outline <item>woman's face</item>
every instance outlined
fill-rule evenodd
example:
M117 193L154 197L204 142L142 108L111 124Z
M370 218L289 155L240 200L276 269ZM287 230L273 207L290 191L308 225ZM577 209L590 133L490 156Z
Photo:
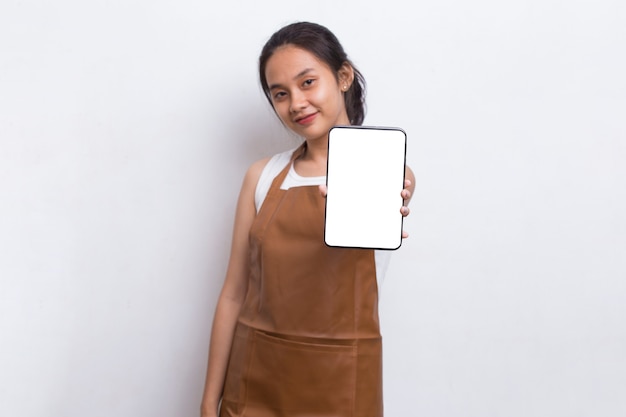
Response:
M308 140L326 139L330 128L336 125L349 125L342 89L349 87L352 80L352 69L345 66L337 77L326 64L315 57L312 53L292 45L286 45L276 50L267 63L265 73L270 92L270 96L274 109L284 124L297 134Z

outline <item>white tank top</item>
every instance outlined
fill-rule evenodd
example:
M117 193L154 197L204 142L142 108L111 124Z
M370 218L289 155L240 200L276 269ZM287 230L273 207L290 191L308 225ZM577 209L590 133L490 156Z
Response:
M258 181L255 192L255 204L257 213L258 213L268 192L273 180L288 163L295 149L290 150L274 155L268 162L264 168ZM286 190L292 187L317 185L326 184L326 176L310 177L304 177L297 174L292 163L288 173L280 188ZM380 291L391 256L391 251L375 250L375 260L377 280L378 286Z

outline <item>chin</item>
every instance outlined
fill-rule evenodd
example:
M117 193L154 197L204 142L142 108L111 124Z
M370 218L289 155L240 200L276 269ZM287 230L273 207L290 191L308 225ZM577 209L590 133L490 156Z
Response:
M326 138L328 134L328 130L326 130L322 132L311 132L308 134L302 134L301 136L307 140L308 141L312 141L324 139Z

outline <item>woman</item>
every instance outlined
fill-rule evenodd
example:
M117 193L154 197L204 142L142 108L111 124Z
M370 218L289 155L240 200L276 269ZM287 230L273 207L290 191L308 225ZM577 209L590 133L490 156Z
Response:
M323 236L325 179L329 128L336 125L361 125L364 117L364 81L333 34L322 26L310 23L296 23L283 28L273 35L263 49L259 62L261 84L270 103L283 124L305 140L299 148L254 163L246 174L238 201L230 260L214 318L202 412L203 417L223 417L331 416L382 417L382 358L377 305L377 275L383 267L374 250L334 248L325 246ZM413 173L407 167L405 189L400 192L405 200L410 199L414 181ZM400 207L403 216L408 215L408 207Z

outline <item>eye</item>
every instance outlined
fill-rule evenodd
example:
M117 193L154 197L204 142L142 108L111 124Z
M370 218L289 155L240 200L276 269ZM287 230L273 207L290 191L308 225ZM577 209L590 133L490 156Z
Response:
M314 82L316 80L312 79L308 79L304 81L303 85L309 87L307 86L311 86Z
M274 101L278 101L286 97L286 93L283 91L278 91L280 92L276 92L273 96Z

